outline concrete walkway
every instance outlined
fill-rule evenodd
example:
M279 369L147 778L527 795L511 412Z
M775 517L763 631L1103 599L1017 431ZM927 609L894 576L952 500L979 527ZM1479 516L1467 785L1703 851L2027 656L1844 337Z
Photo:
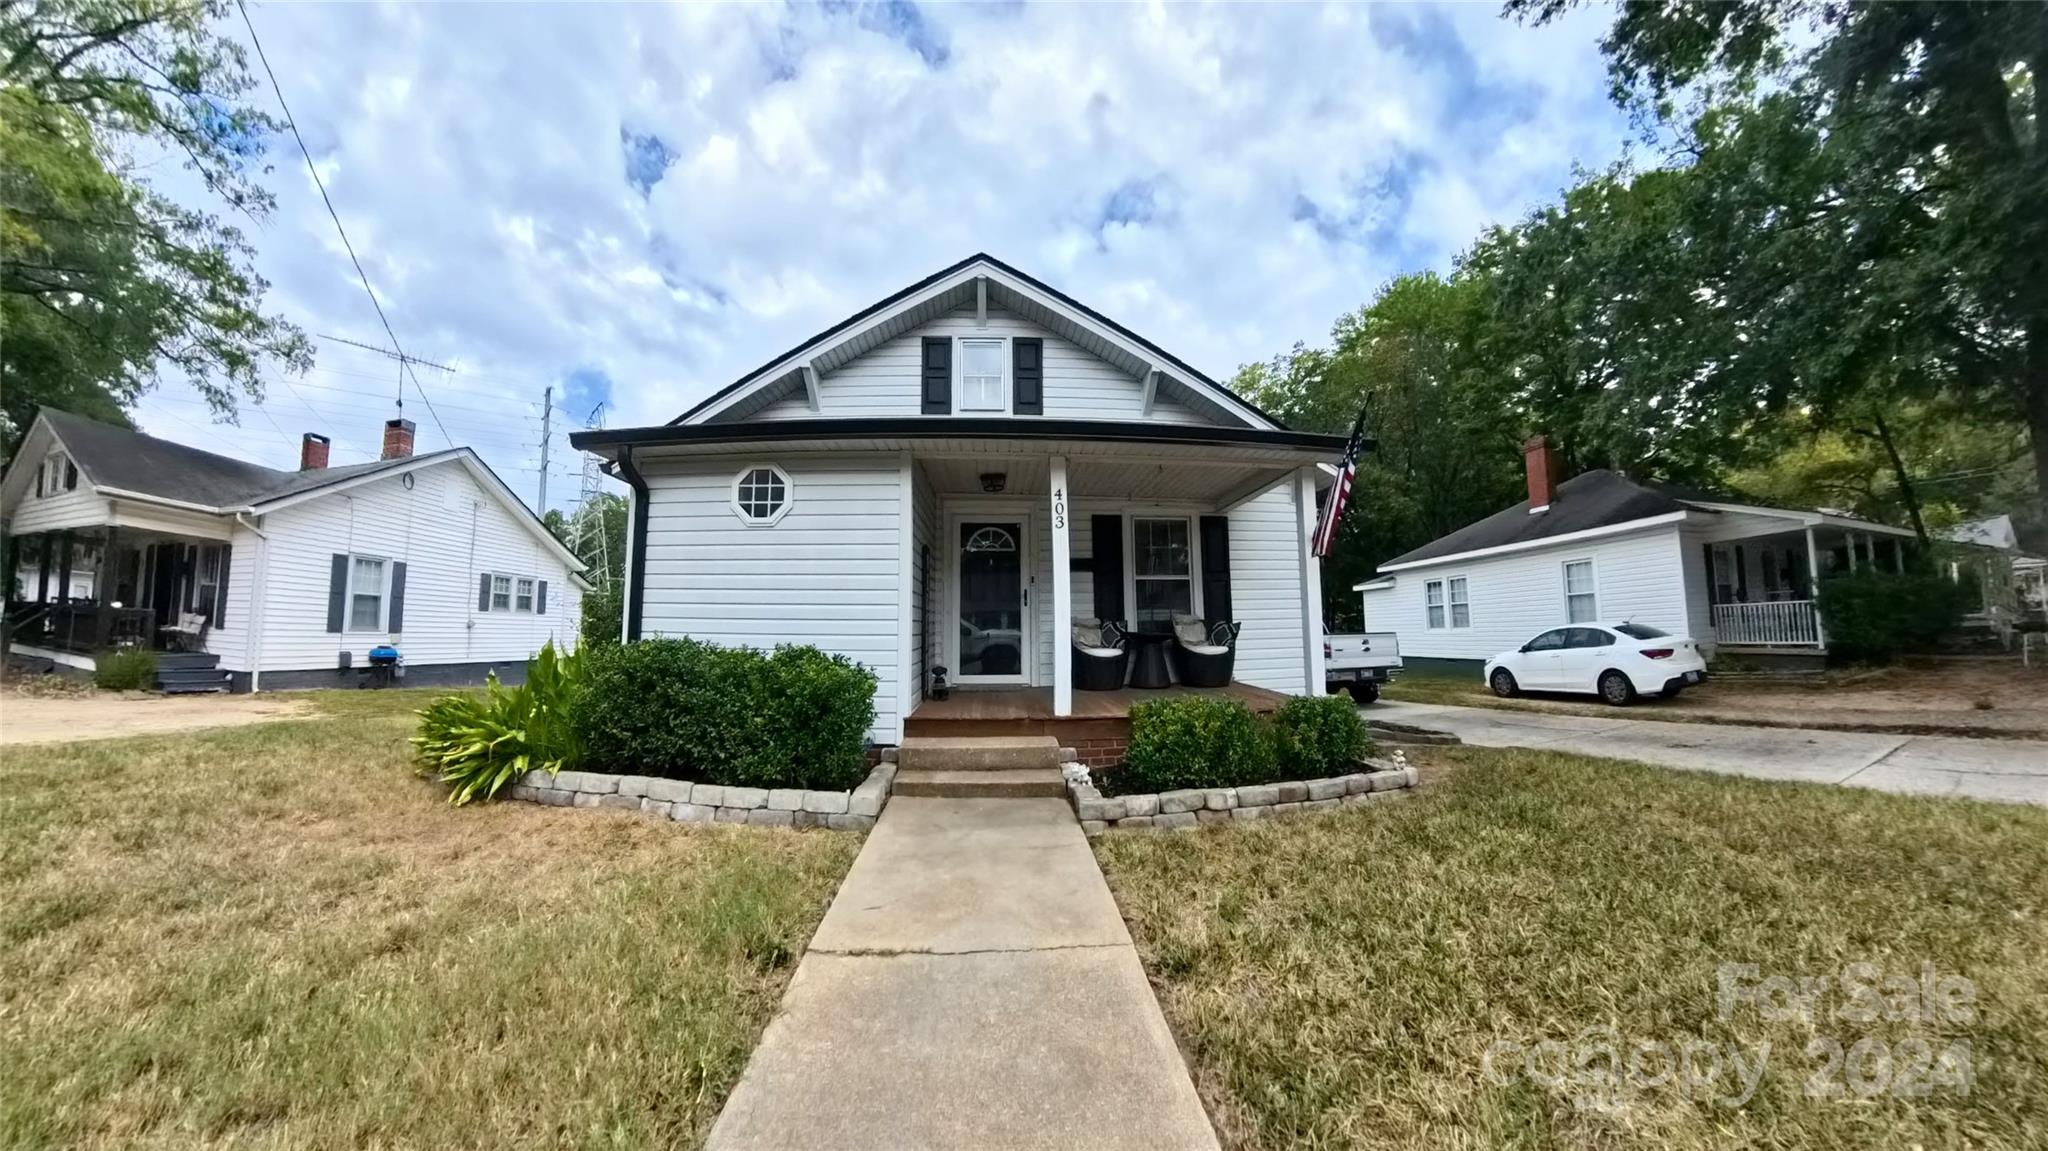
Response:
M1069 806L1061 799L892 799L830 907L775 1017L709 1137L711 1151L746 1149L1101 1148L1215 1149L1218 1144L1111 895Z
M1364 709L1366 717L1453 732L1472 745L1533 748L1640 761L1673 768L1712 771L1760 778L1840 784L1906 794L1962 797L2048 805L2048 742L1923 736L1658 721L1638 718L1604 718L1523 711L1381 701Z

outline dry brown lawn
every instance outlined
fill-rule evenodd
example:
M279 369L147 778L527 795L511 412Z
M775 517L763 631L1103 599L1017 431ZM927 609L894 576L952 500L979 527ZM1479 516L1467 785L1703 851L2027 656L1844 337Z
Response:
M1711 776L1540 752L1462 748L1434 752L1417 798L1319 815L1174 833L1110 832L1095 849L1227 1145L1245 1148L2028 1148L2048 1147L2048 810ZM1754 964L1742 987L1772 976L1827 980L1859 962L1916 982L1926 964L1975 986L1973 1016L1893 1017L1891 992L1876 1019L1845 1015L1840 982L1806 1020L1767 1018L1751 1003L1720 1011L1720 966ZM1671 1072L1681 1043L1696 1046L1694 1087ZM1747 1094L1731 1052L1761 1071ZM1957 1051L1968 1061L1967 1091L1957 1085ZM1625 1070L1638 1042L1649 1045L1632 1076ZM1706 1049L1725 1060L1708 1080ZM1844 1055L1830 1071L1828 1042Z
M199 734L7 749L0 770L0 1121L0 1145L38 1147L333 1147L678 1146L700 1141L776 1005L787 978L860 842L854 834L689 827L627 815L504 804L451 810L435 786L412 777L405 740L420 693L335 693L314 703L322 717Z

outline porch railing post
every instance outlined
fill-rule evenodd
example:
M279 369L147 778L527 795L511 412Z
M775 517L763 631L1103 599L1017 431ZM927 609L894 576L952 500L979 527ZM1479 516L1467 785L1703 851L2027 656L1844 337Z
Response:
M1072 715L1072 606L1069 520L1071 513L1067 457L1054 455L1050 460L1050 521L1052 552L1053 707L1056 718Z
M1810 601L1814 604L1813 614L1815 642L1823 651L1826 647L1825 632L1818 608L1820 574L1817 554L1815 533L1811 525L1805 528L1806 551L1809 570Z
M1318 518L1316 491L1316 469L1311 465L1297 470L1296 494L1301 604L1300 617L1303 643L1304 675L1303 695L1321 696L1327 690L1323 653L1320 559L1314 554L1313 544Z

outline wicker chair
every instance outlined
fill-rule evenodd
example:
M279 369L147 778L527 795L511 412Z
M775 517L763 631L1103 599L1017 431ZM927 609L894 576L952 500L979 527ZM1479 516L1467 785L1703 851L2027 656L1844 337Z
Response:
M1104 622L1092 617L1084 617L1075 621L1072 627L1071 652L1073 686L1078 690L1113 691L1123 687L1128 664L1127 640L1122 626L1114 621Z
M1231 681L1234 668L1235 646L1241 625L1234 621L1222 621L1211 626L1194 616L1177 614L1174 618L1175 641L1173 651L1176 675L1183 687L1224 687Z

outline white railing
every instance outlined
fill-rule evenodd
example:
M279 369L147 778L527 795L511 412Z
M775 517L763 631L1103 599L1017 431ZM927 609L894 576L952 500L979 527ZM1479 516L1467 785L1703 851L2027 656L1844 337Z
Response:
M1807 600L1751 603L1729 603L1712 605L1712 617L1716 641L1721 644L1744 644L1778 646L1820 646L1820 640L1816 613L1812 602Z

